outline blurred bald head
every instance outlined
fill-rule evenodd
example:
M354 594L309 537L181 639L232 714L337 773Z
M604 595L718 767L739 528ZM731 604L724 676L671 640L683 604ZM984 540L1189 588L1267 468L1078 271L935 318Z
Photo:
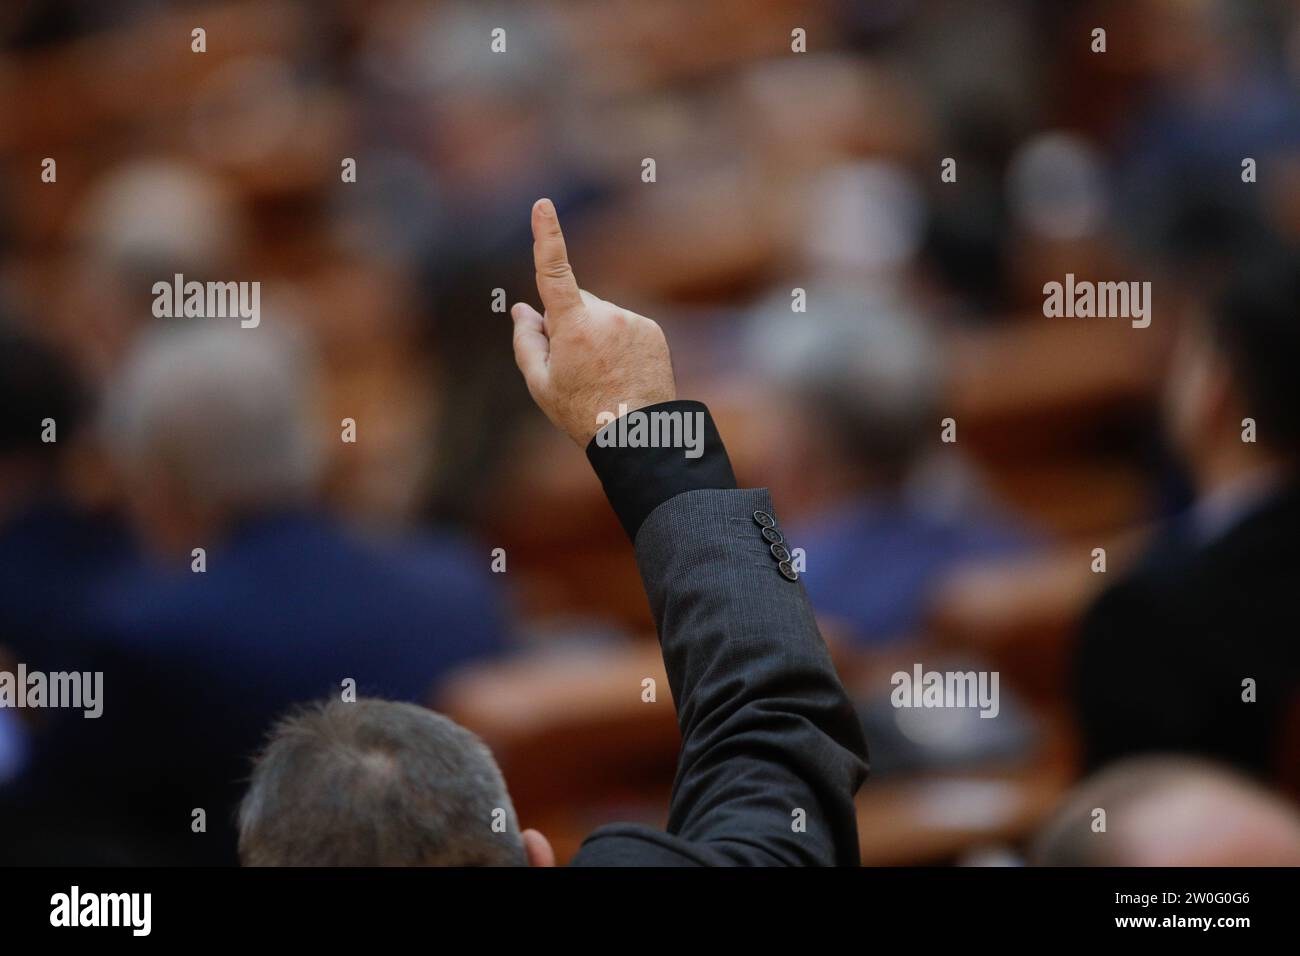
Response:
M1164 756L1125 760L1085 781L1039 835L1031 850L1031 860L1038 865L1091 866L1300 866L1300 813L1294 805L1246 777L1214 763L1191 758ZM1096 809L1106 810L1106 832L1093 832Z
M147 538L162 549L188 551L197 536L218 536L230 522L249 515L299 506L312 498L321 465L311 414L312 385L311 364L300 336L267 322L253 330L217 321L201 320L156 326L138 338L108 394L106 439L125 479L138 525Z

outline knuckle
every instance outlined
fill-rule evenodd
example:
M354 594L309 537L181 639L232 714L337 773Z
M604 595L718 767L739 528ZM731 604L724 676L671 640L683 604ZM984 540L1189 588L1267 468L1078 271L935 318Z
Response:
M667 341L662 329L656 321L644 317L639 324L639 327L646 338L652 341Z

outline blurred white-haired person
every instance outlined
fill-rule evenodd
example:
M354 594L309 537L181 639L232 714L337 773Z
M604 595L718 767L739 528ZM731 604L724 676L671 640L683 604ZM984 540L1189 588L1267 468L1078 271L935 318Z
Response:
M127 488L134 525L155 554L165 559L122 580L103 598L103 668L111 699L98 726L86 730L68 774L77 774L81 799L109 809L114 826L159 826L146 840L182 860L235 862L234 806L263 732L284 710L303 701L356 692L424 704L435 684L454 667L503 650L499 605L486 563L457 538L427 535L396 541L371 540L337 524L316 500L323 457L313 402L314 370L306 340L269 321L248 329L216 318L155 325L136 342L106 396L105 433ZM171 822L179 806L207 808L207 833L202 840Z
M264 331L239 329L206 320L179 325L161 326L141 340L109 393L105 438L124 478L134 522L147 543L165 555L189 556L194 548L212 547L245 522L270 513L302 509L314 499L321 470L320 435L314 430L310 356L287 328L271 325Z

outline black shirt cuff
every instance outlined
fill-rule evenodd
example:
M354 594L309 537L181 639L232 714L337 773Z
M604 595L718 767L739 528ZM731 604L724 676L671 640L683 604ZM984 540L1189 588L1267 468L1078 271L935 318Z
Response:
M633 541L642 523L659 505L684 492L702 489L735 489L737 485L728 455L706 405L697 401L677 400L636 409L609 423L589 442L586 453L619 520Z

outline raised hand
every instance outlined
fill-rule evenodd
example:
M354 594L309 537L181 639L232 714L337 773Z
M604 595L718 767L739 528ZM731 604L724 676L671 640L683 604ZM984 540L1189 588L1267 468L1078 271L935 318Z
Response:
M580 289L570 265L564 238L553 203L548 198L536 201L531 212L536 280L545 314L522 302L512 306L515 358L534 400L550 420L584 448L600 428L597 420L600 413L626 411L674 399L676 395L669 350L662 330L653 320L621 308Z

